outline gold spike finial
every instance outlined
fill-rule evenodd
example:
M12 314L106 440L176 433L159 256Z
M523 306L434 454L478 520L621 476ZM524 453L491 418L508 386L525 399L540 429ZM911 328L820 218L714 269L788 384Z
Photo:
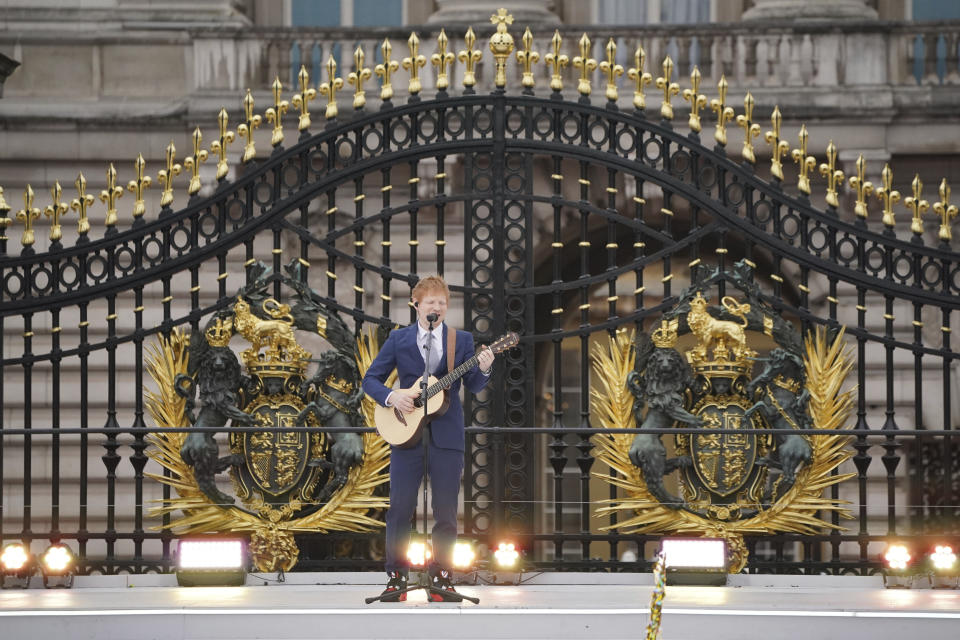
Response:
M228 130L228 123L229 121L228 112L222 107L218 115L219 133L219 139L215 141L211 144L211 151L218 156L216 180L220 181L228 174L227 146L234 141L235 137L234 131ZM310 123L309 113L306 111L306 123L308 127ZM303 113L301 116L301 124L303 121ZM301 72L306 71L302 68Z
M93 205L95 201L94 195L86 193L87 182L81 171L75 181L78 194L77 198L73 199L70 206L78 213L78 223L77 228L80 236L84 236L89 232L90 226L88 217L89 213L89 207Z
M761 129L759 125L753 122L753 113L755 102L752 94L748 92L745 97L744 104L745 110L744 114L736 115L736 121L739 126L744 129L744 140L741 154L743 159L751 164L755 164L755 154L752 139L759 136Z
M309 102L315 99L316 95L316 90L310 87L309 74L304 65L302 65L298 75L298 85L299 93L293 96L292 101L293 106L300 111L298 126L298 131L305 131L311 126L311 118L309 110Z
M289 107L288 101L282 99L282 83L277 76L272 86L272 91L274 99L274 106L267 109L265 113L267 121L274 124L271 137L271 146L276 147L282 143L284 136L282 125L282 116L288 111Z
M551 52L546 54L544 58L546 64L551 70L551 77L550 86L551 90L559 92L563 89L562 70L569 64L569 57L560 51L562 40L559 30L555 30L555 34L551 40Z
M438 47L437 52L431 55L431 62L437 69L436 86L439 91L446 91L449 87L449 82L448 67L452 67L457 57L451 52L447 52L448 43L448 39L443 28L441 31L437 39Z
M338 109L336 99L336 92L342 88L344 84L343 79L336 76L337 68L337 63L331 53L326 65L328 81L320 85L319 90L320 94L326 96L328 100L325 112L325 118L330 121L338 116Z
M809 176L809 172L816 170L816 161L814 157L807 155L808 140L809 136L805 124L802 124L798 137L800 143L798 148L792 150L791 155L794 161L799 167L798 180L797 184L798 190L807 195L811 194L811 188Z
M724 146L727 144L726 124L735 118L735 113L733 108L726 105L726 100L728 85L724 75L722 75L718 85L718 98L710 100L710 104L711 110L717 113L717 121L715 127L714 137L717 143Z
M171 206L173 200L173 181L174 177L180 174L182 170L181 164L175 162L176 149L172 139L166 149L165 155L166 167L158 172L158 182L163 188L160 204L162 208Z
M866 171L866 163L862 154L859 154L856 162L857 176L849 177L849 184L856 190L856 200L854 210L857 217L862 220L866 220L868 216L868 207L866 199L874 190L873 184L865 179Z
M933 205L934 211L941 217L941 221L938 236L943 244L949 244L952 239L952 233L951 229L952 221L958 214L958 207L949 203L951 191L946 179L942 179L939 189L940 201Z
M365 81L371 78L372 74L371 70L364 66L365 55L361 46L358 46L354 52L354 58L355 70L349 74L347 80L349 84L354 86L355 90L353 102L353 106L355 110L363 109L366 103L365 92L363 85Z
M915 174L915 177L911 184L913 196L905 198L904 205L912 212L911 230L915 236L915 241L917 241L924 231L922 218L922 214L928 210L930 205L927 200L922 199L922 190L923 184L919 177L919 174Z
M400 68L398 61L391 59L392 45L386 37L381 45L381 50L383 63L375 66L374 73L382 78L382 82L380 96L382 101L387 101L391 99L394 93L391 78L392 74Z
M691 88L683 90L682 94L682 98L686 101L690 102L690 115L688 121L688 125L692 132L698 133L702 130L699 111L707 106L707 99L705 95L699 93L699 89L701 81L701 73L698 67L694 66L690 76L691 80Z
M615 62L616 52L617 46L613 38L610 38L605 48L606 56L606 60L600 63L600 67L601 73L607 77L605 94L608 101L612 102L616 102L618 98L617 78L625 73L623 67Z
M901 195L899 191L893 189L893 175L888 163L886 163L881 173L882 186L876 190L877 196L883 204L882 223L891 231L895 225L895 217L893 209L893 205L900 201Z
M107 210L104 222L108 235L113 231L118 221L117 205L116 202L122 196L124 192L122 187L117 185L117 172L112 162L107 171L107 182L106 189L100 191L100 200L106 204ZM142 169L144 162L141 154L137 161L140 178L145 180L144 188L150 184L151 180L149 177L144 178ZM137 207L135 206L134 216L137 216ZM143 208L142 199L139 205ZM137 198L143 198L139 193Z
M69 211L69 205L62 201L63 191L61 186L57 180L51 189L52 203L45 208L44 213L51 221L49 236L50 242L57 245L62 237L62 232L61 217Z
M489 46L495 60L495 86L499 89L503 89L506 84L506 63L514 49L514 41L512 36L506 28L513 23L513 16L509 14L505 8L500 8L490 19L492 24L496 25L496 32L490 37Z
M261 125L262 116L254 114L255 103L250 89L248 88L242 103L245 111L246 122L239 125L237 131L238 135L246 140L242 157L242 163L246 163L252 160L256 157L256 151L254 139L254 131Z
M844 172L836 168L837 153L837 149L832 140L830 140L826 150L827 163L821 163L819 170L821 175L827 178L828 184L825 199L828 205L835 209L839 207L838 192L838 185L842 184L845 177Z
M409 56L404 58L402 62L402 67L410 73L408 91L411 96L416 96L421 90L422 86L419 73L419 70L426 65L426 57L419 53L419 38L416 32L412 32L408 40Z
M591 41L587 34L583 33L578 43L580 51L580 55L573 58L573 66L580 70L580 76L578 80L578 92L583 96L589 96L591 93L591 84L590 75L597 67L597 61L590 57L591 47Z
M24 194L24 208L16 213L16 218L24 223L24 231L21 239L21 243L25 248L30 247L35 243L35 235L33 227L33 221L40 217L41 213L40 209L34 206L35 194L30 184L27 184Z
M27 184L24 194L24 208L16 213L16 218L24 223L24 230L21 239L22 246L26 248L32 247L35 241L35 234L32 222L41 216L41 210L34 205L35 194L30 184Z
M145 190L151 186L152 180L150 176L145 175L145 168L146 164L142 154L138 154L138 157L135 162L135 171L136 179L128 182L127 189L133 193L135 198L133 213L133 217L135 222L145 214L145 205L144 194ZM103 199L103 193L101 193L101 199ZM116 218L113 223L116 224Z
M661 117L665 120L672 120L674 115L673 108L671 102L671 96L679 94L680 89L678 84L671 81L674 63L668 54L664 59L662 66L663 75L656 78L656 87L662 90L664 95L661 106Z
M536 63L540 57L539 53L532 50L533 38L531 30L527 26L522 37L523 49L516 52L517 61L522 66L522 86L528 89L532 89L535 85L534 75L532 71L532 65Z
M192 196L200 191L202 185L199 174L201 164L207 160L208 156L208 152L202 148L202 134L198 126L192 134L193 148L193 155L184 159L184 167L191 172L191 179L188 188L188 194ZM280 136L281 142L283 137L281 129Z
M645 110L645 104L644 85L648 85L652 83L652 75L644 70L646 58L645 50L638 44L634 54L634 66L627 70L627 77L635 82L635 86L633 104L636 110Z
M772 130L765 132L764 138L771 147L771 174L778 180L782 182L784 178L783 169L781 158L787 154L790 150L789 143L781 139L782 113L776 105L771 117Z
M466 65L462 82L464 87L469 89L476 84L475 67L476 63L482 58L482 51L473 48L476 38L471 26L466 33L464 40L466 48L458 52L458 59Z

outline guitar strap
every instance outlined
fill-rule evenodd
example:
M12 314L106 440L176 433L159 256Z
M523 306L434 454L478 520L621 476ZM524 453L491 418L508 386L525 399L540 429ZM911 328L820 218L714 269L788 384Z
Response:
M455 348L456 342L456 329L448 325L447 355L448 374L449 373L453 372L454 368Z

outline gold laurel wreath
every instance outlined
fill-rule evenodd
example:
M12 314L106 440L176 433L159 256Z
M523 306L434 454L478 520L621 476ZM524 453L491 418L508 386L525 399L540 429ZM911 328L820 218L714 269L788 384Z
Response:
M157 344L148 346L146 367L160 392L145 391L147 407L156 424L161 430L147 437L151 445L146 454L168 471L168 475L149 473L145 475L175 489L177 497L162 501L162 505L151 509L149 515L157 518L179 511L185 515L155 529L172 529L179 534L214 532L252 533L270 539L288 539L292 533L338 531L367 532L383 526L383 522L367 515L373 510L387 509L390 499L372 494L375 488L389 480L389 475L383 471L389 465L389 445L375 433L363 433L364 451L362 463L350 470L347 481L321 509L300 518L273 522L235 506L220 506L212 503L197 485L191 468L183 462L179 453L187 432L163 433L162 428L190 426L185 414L185 400L174 391L173 383L177 373L187 374L189 336L176 328L168 337L160 337ZM358 341L357 362L361 375L367 370L378 350L370 346L377 343L372 336L362 336ZM364 396L362 408L367 425L372 425L373 400Z
M853 365L851 354L843 346L843 330L829 343L825 328L819 327L806 340L804 361L810 398L809 409L815 427L825 433L812 436L812 460L799 471L794 486L774 504L752 517L734 521L712 520L684 510L674 510L662 505L647 489L640 470L629 461L628 452L635 434L614 432L620 429L634 427L633 398L625 384L628 373L634 369L634 331L620 329L607 345L594 344L592 359L595 376L591 392L592 413L601 427L613 431L595 436L596 459L608 465L611 473L596 472L592 474L623 490L626 497L602 500L607 506L597 507L594 517L608 516L612 513L630 512L633 516L600 530L620 529L623 533L712 535L731 539L742 548L742 535L775 532L810 534L822 528L844 530L817 516L817 512L837 512L841 518L852 519L844 501L822 497L824 490L857 475L853 473L833 475L833 471L855 453L846 445L850 442L848 418L852 415L855 388L843 390L842 386Z

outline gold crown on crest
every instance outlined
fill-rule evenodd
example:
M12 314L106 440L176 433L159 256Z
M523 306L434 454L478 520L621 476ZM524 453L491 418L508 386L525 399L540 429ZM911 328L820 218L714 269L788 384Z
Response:
M352 383L346 379L341 379L331 374L330 376L325 379L324 384L330 388L338 391L342 393L350 393L353 389Z
M670 320L662 319L659 327L652 332L651 339L654 344L657 348L673 348L676 344L678 336L679 319Z
M225 322L223 318L217 318L216 322L205 331L206 340L211 347L223 347L228 345L232 337L232 320L228 318Z
M271 348L261 351L255 346L242 352L242 358L248 372L262 379L271 377L287 379L294 376L305 377L309 358L311 354L295 343L293 347Z

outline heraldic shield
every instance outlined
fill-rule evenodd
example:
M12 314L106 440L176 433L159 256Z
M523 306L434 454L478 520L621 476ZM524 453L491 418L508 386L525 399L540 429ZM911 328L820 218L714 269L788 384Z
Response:
M606 500L594 515L607 517L617 513L617 523L603 527L628 533L700 535L727 538L730 572L740 572L748 560L743 534L812 533L825 528L840 528L820 516L831 511L849 518L841 500L823 497L824 489L853 475L835 473L836 468L853 454L846 431L852 408L852 391L840 389L853 364L843 345L843 331L818 328L802 340L799 332L766 299L753 281L752 265L742 261L727 272L696 265L691 275L692 284L658 322L650 335L619 331L607 348L597 345L593 351L594 381L591 409L608 432L595 436L599 460L609 465L610 474L594 473L620 489L621 497ZM617 433L618 429L637 427L638 434ZM716 304L710 304L715 290L724 291Z
M151 477L176 489L178 495L150 513L156 517L181 511L166 527L181 533L236 532L249 534L253 562L259 571L290 570L299 556L294 533L371 530L383 524L378 516L389 501L375 490L389 479L384 471L389 461L389 449L375 434L355 432L368 426L373 412L359 386L362 374L375 355L372 335L357 341L341 319L307 286L296 262L275 276L259 263L252 266L251 284L240 290L230 304L189 336L175 330L159 340L146 365L160 392L146 391L148 407L161 430L151 437L149 455L170 473ZM297 330L324 337L333 347L315 359L297 341ZM214 435L219 430L228 430L229 453L223 456ZM217 474L228 473L236 497L223 491L217 480ZM277 282L291 292L293 305L277 301ZM250 343L238 356L229 346L235 336ZM162 427L192 426L189 433L163 431ZM311 362L319 363L314 375L306 375ZM337 428L328 433L319 427Z

